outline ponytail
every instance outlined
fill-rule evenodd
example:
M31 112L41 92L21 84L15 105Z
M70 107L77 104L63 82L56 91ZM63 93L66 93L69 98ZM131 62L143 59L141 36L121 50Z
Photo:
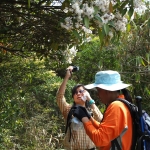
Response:
M125 89L121 89L121 91L124 96L126 100L132 103L132 101L133 103L132 98L128 89L124 88Z

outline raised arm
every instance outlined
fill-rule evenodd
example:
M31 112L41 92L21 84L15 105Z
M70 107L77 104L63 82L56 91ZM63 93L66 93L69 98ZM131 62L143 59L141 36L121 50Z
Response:
M60 86L60 87L58 91L58 93L63 94L65 93L67 83L70 77L71 77L71 73L73 68L74 67L70 66L66 69L66 74L64 79L61 85Z
M69 111L71 106L69 106L71 105L67 103L65 97L64 96L66 88L67 83L70 77L71 77L71 73L73 68L74 67L70 66L66 69L66 74L63 80L63 81L60 86L57 92L56 99L58 105L60 109L60 110L62 113L65 119L66 119L68 112Z

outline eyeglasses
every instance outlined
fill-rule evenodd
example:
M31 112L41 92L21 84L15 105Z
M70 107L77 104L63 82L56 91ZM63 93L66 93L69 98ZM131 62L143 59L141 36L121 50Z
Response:
M78 90L80 91L76 91L75 93L77 96L78 93L81 94L85 91L83 90Z

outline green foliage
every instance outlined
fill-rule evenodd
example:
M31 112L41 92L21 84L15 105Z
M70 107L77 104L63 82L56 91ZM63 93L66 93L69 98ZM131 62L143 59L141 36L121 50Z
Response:
M149 48L150 38L147 33L148 31L149 33L149 29L146 25L142 29L140 28L136 29L132 29L130 34L128 34L124 35L116 45L110 45L102 48L101 50L98 38L94 38L87 44L81 47L73 63L80 66L80 70L78 74L78 80L85 84L88 84L94 82L94 77L95 73L101 70L116 70L120 72L122 77L123 82L133 84L130 88L133 99L137 96L139 95L143 97L143 108L147 110L149 113L149 110L150 106L148 102L150 98L150 94L149 96L150 90L150 75L149 77L150 71L150 52ZM98 100L95 95L95 99L97 99L98 104L99 104Z
M60 84L61 84L62 80L60 77L57 77L55 71L49 71L44 64L44 61L35 60L30 58L31 59L22 59L17 57L13 57L8 55L9 62L0 64L0 68L1 72L0 79L0 90L1 88L0 97L0 118L1 122L0 131L0 149L18 149L27 150L38 149L42 150L49 149L54 150L62 147L62 141L64 132L64 128L65 124L61 114L60 115L59 109L56 103L56 93ZM75 83L73 81L69 81L66 92L66 97L68 102L72 102L70 90Z
M39 57L43 56L45 57L49 57L52 59L57 59L55 58L60 56L59 55L60 51L64 51L66 49L67 45L71 43L71 34L67 31L61 29L60 22L63 18L65 14L64 13L60 8L60 6L55 7L53 6L56 1L53 4L53 1L27 0L18 0L14 2L2 0L0 2L1 11L0 16L1 20L0 25L0 50L3 51L11 52L12 54L16 54L23 57L28 57L32 54L37 56ZM51 55L53 52L53 56Z
M80 50L77 55L75 59L74 60L73 64L79 65L80 66L79 75L79 80L86 84L86 83L90 81L94 81L94 79L93 77L96 72L102 70L111 69L115 69L119 67L119 64L117 59L116 58L118 51L116 50L111 50L111 47L109 47L101 49L101 46L99 42L98 38L94 38L94 39L87 44L86 44L81 47L80 46Z

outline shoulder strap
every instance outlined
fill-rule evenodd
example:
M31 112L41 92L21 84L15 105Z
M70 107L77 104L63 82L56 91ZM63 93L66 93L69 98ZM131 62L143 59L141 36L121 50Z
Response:
M121 101L122 102L126 105L129 110L133 121L132 122L132 143L131 150L135 150L136 144L137 139L136 134L137 131L136 131L134 119L134 111L137 111L137 106L136 106L133 104L124 99L118 98L117 101Z
M116 146L118 150L121 150L121 148L117 140L118 139L115 139L111 142L112 150L116 150L115 149Z
M71 124L71 121L74 110L74 106L72 106L69 112L67 117L67 121L66 125L65 134L67 133L68 127L69 129L69 135L70 133L69 139L69 143L71 139L71 126L70 128Z

